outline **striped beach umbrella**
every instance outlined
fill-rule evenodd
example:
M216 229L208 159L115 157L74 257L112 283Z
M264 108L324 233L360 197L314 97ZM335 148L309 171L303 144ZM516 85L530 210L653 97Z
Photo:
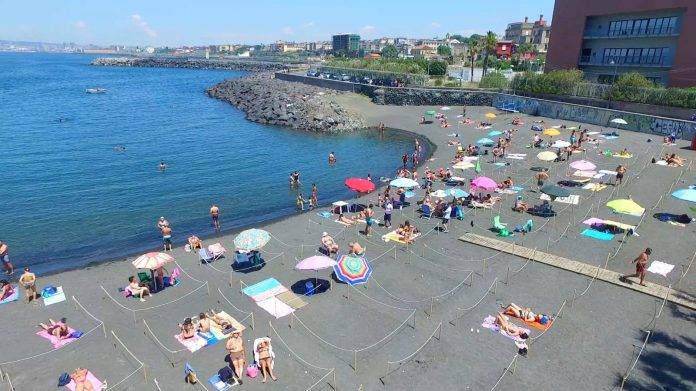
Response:
M149 252L138 257L132 262L133 266L139 269L149 269L153 270L161 267L166 264L174 261L174 258L170 255L166 253L160 252Z
M234 244L237 249L244 251L250 251L257 250L263 247L270 239L270 234L266 231L259 229L251 229L240 232L234 240Z
M367 282L372 272L372 268L365 258L363 257L352 254L343 255L338 259L337 264L334 268L334 272L339 280L350 285L359 285Z

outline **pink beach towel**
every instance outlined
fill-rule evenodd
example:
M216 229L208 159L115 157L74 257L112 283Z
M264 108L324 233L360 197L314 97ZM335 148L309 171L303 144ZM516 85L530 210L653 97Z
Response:
M103 382L96 378L92 373L88 371L88 373L86 377L86 381L91 383L95 391L96 390L102 390L103 384ZM76 389L76 384L72 379L71 382L66 385L66 389L67 388L71 391L75 391Z
M263 292L254 296L252 296L252 299L256 302L260 302L276 296L276 295L287 292L288 290L287 288L281 285L271 289Z
M288 315L294 312L294 309L281 301L275 297L271 297L267 299L262 301L257 301L257 305L272 315L277 319Z
M70 343L78 338L70 338L60 339L50 334L46 330L42 330L38 332L37 331L36 335L49 340L52 344L55 349L59 348ZM75 330L69 327L68 328L68 333L70 334L74 332Z
M183 345L191 352L195 352L203 347L207 345L207 340L201 337L197 334L191 338L185 339L180 335L182 334L178 334L173 337Z
M500 330L500 328L495 323L495 317L489 315L483 320L482 327L498 332L502 335L506 336L507 338L511 339L517 343L515 344L521 343L525 343L526 340L516 336L513 336L504 331ZM519 328L529 335L530 333L530 329Z

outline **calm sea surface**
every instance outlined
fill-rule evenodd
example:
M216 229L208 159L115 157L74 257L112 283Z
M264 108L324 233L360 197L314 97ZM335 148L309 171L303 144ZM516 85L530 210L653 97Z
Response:
M224 79L242 76L240 72L205 70L91 67L92 56L0 53L0 238L10 245L10 256L16 266L31 264L37 271L57 270L144 251L161 244L155 221L163 214L173 226L175 241L182 242L192 232L200 236L213 234L207 210L213 202L221 207L223 229L228 230L295 213L295 192L288 187L288 174L300 169L306 198L312 182L318 183L320 204L352 196L342 183L347 176L389 176L397 168L403 151L413 151L413 138L396 134L383 137L365 132L344 136L317 135L247 122L243 113L228 104L205 96L204 89ZM326 156L333 150L340 161L333 168L326 165ZM88 87L105 87L108 93L97 95L84 93ZM163 174L157 170L161 159L170 166ZM116 145L126 146L124 153L114 150Z

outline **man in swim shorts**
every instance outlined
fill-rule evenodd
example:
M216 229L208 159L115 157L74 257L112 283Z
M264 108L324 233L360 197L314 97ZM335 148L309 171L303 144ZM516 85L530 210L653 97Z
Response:
M214 204L213 204L210 209L210 213L212 220L214 226L216 230L220 230L219 216L220 212L219 207Z
M36 289L36 278L35 274L31 272L29 267L25 267L24 272L19 278L19 282L24 288L26 292L27 298L27 302L31 302L32 300L36 300L38 295Z
M166 226L161 228L161 229L163 240L164 251L170 250L171 252L172 248L172 239L171 241L172 229L168 226Z

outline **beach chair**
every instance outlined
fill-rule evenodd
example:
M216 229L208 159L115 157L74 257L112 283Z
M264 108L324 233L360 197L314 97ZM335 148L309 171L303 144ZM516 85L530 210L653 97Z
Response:
M432 211L431 209L428 205L424 204L422 205L421 206L421 218L430 219L432 216Z
M528 233L531 232L531 231L533 227L533 221L530 219L529 219L524 226L524 232Z
M152 283L152 279L150 275L148 273L144 272L138 272L137 275L139 280L141 284L145 284L149 285Z
M503 223L500 222L500 216L496 215L493 220L493 225L495 230L497 231L499 236L506 237L510 235L510 233L507 227L507 224Z
M201 263L209 263L213 261L214 260L213 256L209 253L207 249L203 248L202 248L198 250L199 260L200 258Z

